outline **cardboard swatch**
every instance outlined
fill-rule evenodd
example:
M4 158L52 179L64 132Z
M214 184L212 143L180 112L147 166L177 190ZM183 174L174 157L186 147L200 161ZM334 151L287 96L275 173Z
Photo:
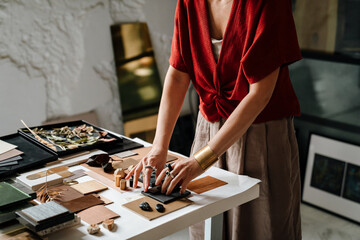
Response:
M129 168L128 167L132 165L134 166L138 164L139 160L136 160L132 158L127 158L122 160L122 159L117 160L118 159L114 159L115 161L112 162L112 165L114 169L116 169L121 168L125 170Z
M199 194L216 188L227 184L227 183L223 181L210 176L207 176L205 177L191 181L188 185L187 189Z
M186 198L183 198L172 202L167 204L161 204L165 207L165 211L162 213L158 212L155 208L156 204L160 204L159 202L151 198L147 197L143 197L127 203L122 205L122 206L127 208L132 211L149 220L152 220L167 214L185 207L193 203L192 201ZM152 209L152 211L144 211L140 209L139 204L144 201L148 202Z
M142 147L144 148L133 149L132 151L138 154L138 155L132 157L136 160L139 161L148 154L152 147ZM171 162L178 159L178 157L174 155L170 154L168 154L166 162Z
M106 190L108 187L102 184L95 180L90 180L92 181L89 181L81 183L74 185L70 186L73 188L83 194L87 194L97 192L104 190Z
M98 224L102 222L107 219L110 219L119 217L121 216L112 211L106 207L102 205L97 205L82 211L78 213L78 217L79 215L81 219L89 224Z
M71 200L71 201L64 202L60 202L61 205L71 211L75 213L88 208L101 204L105 203L104 202L98 198L92 195L85 195L85 196Z
M23 154L23 152L16 149L12 149L12 150L6 152L0 155L0 161L8 159L13 157L18 156L22 154Z
M11 150L16 148L18 146L9 143L5 141L1 140L0 141L0 155Z

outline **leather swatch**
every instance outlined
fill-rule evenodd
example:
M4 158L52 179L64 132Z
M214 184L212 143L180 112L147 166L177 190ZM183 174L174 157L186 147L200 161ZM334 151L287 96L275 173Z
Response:
M210 176L207 176L205 177L191 181L188 185L187 189L199 194L216 188L227 184L227 183L223 181Z
M56 185L58 186L54 186L48 187L48 191L51 192L57 192L60 194L56 197L55 201L58 202L65 202L70 201L74 199L79 198L84 196L83 194L74 189L69 186L65 185Z
M102 222L107 219L111 219L116 218L121 216L112 211L106 207L102 205L97 205L82 211L78 213L78 217L79 215L81 219L89 224L98 224Z
M163 204L164 208L165 206L165 211L162 213L158 212L155 208L156 204L159 204L159 202L151 198L147 197L142 197L144 198L137 199L135 200L122 205L122 206L127 208L132 211L149 220L152 220L156 218L160 217L177 210L185 207L193 203L191 200L184 198L174 201L168 204ZM144 201L148 202L152 209L152 211L143 211L139 206L141 202L143 202Z
M106 190L108 187L102 184L95 180L91 180L89 181L83 182L75 185L69 186L83 194L86 194L98 192L104 190Z
M60 203L62 206L75 213L88 208L101 204L105 203L104 202L95 196L91 195L85 195L85 196L71 200L72 201L62 202Z

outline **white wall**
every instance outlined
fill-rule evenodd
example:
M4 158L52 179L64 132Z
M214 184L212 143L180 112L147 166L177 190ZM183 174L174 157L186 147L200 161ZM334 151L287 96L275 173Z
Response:
M177 0L18 0L16 1L0 1L0 135L12 133L22 126L19 119L23 119L30 125L40 125L43 121L66 115L71 115L94 110L98 113L101 126L117 132L122 132L121 113L114 65L110 31L110 25L117 22L144 21L148 23L158 65L161 76L163 80L168 67L173 27L173 18ZM184 106L183 113L188 111L188 106Z

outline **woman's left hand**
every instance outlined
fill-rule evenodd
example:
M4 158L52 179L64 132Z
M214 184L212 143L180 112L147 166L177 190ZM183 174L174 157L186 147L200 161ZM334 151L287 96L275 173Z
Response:
M181 187L180 193L183 194L185 191L190 181L204 172L204 171L193 157L186 159L180 159L170 166L174 169L172 171L167 167L162 170L162 171L156 179L156 185L160 185L164 178L164 182L162 183L161 192L169 195L177 185L180 185Z

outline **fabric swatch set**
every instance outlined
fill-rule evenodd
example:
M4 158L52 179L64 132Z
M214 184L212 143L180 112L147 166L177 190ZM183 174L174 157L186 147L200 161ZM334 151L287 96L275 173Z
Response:
M0 140L0 167L16 165L22 160L21 154L22 156L23 152L17 149L17 146L4 141Z

